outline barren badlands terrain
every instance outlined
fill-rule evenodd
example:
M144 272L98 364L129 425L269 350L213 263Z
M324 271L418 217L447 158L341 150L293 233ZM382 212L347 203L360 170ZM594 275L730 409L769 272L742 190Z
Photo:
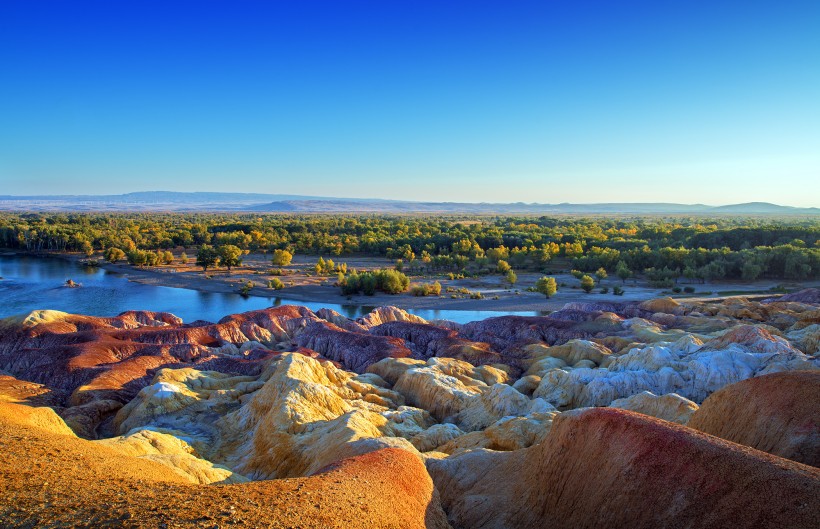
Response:
M819 527L820 519L820 290L811 289L765 300L674 300L573 302L544 317L503 316L465 324L423 320L395 307L381 307L355 321L331 311L284 306L228 316L217 322L184 322L172 314L134 311L106 319L45 310L0 322L0 519L5 527L568 527Z

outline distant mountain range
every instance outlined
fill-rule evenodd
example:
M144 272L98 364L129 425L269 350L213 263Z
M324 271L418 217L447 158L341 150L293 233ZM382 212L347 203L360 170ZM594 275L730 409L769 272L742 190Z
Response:
M800 208L761 202L716 206L699 204L655 203L542 204L532 203L486 203L420 202L395 200L324 197L297 195L242 193L152 191L112 195L42 195L22 196L0 195L0 210L11 211L99 211L122 212L155 211L204 211L279 213L373 213L394 214L409 213L454 214L686 214L711 215L820 215L820 207Z

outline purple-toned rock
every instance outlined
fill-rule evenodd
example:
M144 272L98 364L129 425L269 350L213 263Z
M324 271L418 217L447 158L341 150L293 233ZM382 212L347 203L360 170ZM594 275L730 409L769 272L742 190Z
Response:
M393 321L372 328L369 333L379 336L390 336L404 340L413 352L413 357L425 360L432 357L447 357L466 361L474 365L505 363L505 359L491 348L490 344L482 342L476 342L459 337L457 331L447 329L427 324Z
M329 322L332 323L341 328L351 332L367 332L367 328L357 322L346 317L331 309L323 308L316 311L316 316Z
M574 321L554 319L546 317L502 316L465 324L460 334L467 339L478 342L486 342L510 360L517 359L523 346L534 343L545 343L551 345L561 344L572 339L592 339L596 333L593 329L584 329L582 324Z
M362 374L368 366L388 357L401 358L412 356L413 352L402 339L386 336L349 332L329 322L320 321L309 324L296 339L296 343L301 347L312 349L327 358L341 363L345 368Z
M792 302L819 305L820 303L820 289L814 288L809 288L797 292L777 297L768 298L762 301L762 303L787 302Z
M391 321L400 321L425 324L428 322L420 317L411 314L400 308L393 306L382 306L375 309L356 321L368 329Z

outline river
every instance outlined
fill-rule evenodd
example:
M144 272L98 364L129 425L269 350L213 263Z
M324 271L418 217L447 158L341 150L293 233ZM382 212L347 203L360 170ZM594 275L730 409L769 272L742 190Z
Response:
M41 308L95 316L114 316L126 310L142 310L171 312L187 322L198 320L216 321L229 314L288 304L305 306L315 311L321 308L330 308L350 318L360 317L374 308L370 306L298 301L279 296L273 297L242 296L238 294L204 292L188 289L148 285L129 281L125 275L107 271L98 267L88 267L65 259L16 255L0 255L0 318L27 313ZM512 312L412 309L407 311L426 319L446 319L462 323L503 315L538 315L538 312ZM68 278L82 285L77 288L69 288L64 285Z

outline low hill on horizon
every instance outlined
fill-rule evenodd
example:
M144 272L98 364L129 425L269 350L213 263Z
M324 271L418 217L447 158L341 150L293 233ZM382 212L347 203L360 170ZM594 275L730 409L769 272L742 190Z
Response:
M691 214L718 215L820 215L820 207L803 208L759 202L713 206L701 204L657 203L601 203L581 204L569 203L547 204L516 202L512 203L426 202L368 198L346 198L303 195L247 193L148 191L113 195L0 195L0 211L106 211L113 212L146 211L298 213L372 213L395 214L405 213L470 214Z

